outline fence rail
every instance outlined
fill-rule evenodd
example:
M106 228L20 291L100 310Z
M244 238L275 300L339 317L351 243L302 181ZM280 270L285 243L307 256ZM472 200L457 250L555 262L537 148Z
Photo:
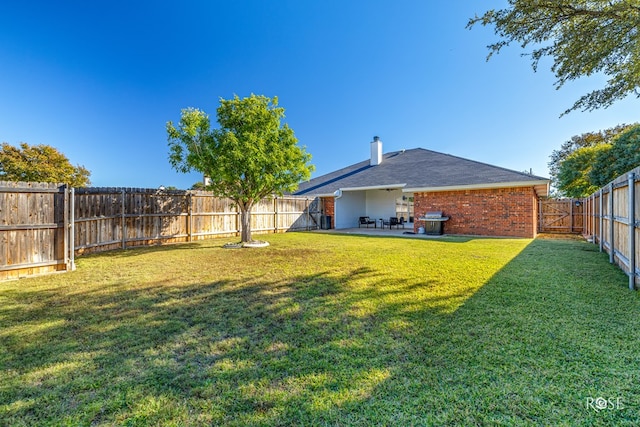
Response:
M0 280L72 269L75 255L141 246L194 241L215 237L234 237L241 232L239 213L231 200L215 197L209 193L198 191L175 191L129 188L87 188L71 189L58 184L0 182ZM252 232L258 234L319 229L322 210L321 199L289 196L261 200L253 207L251 220Z
M640 212L640 168L636 168L627 174L618 178L587 198L585 203L586 215L585 233L592 238L594 243L599 244L600 250L608 253L610 262L618 265L629 277L629 289L636 289L640 275L638 267L640 260L637 243L640 238L640 222L637 217Z

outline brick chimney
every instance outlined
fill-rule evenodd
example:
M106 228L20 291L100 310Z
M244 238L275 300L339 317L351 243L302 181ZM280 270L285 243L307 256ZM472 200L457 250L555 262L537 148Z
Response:
M374 166L378 165L382 163L382 142L378 136L374 136L372 141L370 145L371 145L371 151L370 166Z

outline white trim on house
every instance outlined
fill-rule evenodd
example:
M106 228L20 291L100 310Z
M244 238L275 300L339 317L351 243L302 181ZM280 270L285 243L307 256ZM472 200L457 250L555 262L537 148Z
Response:
M403 188L402 191L407 193L428 192L457 191L466 190L504 188L534 187L538 196L546 196L549 192L549 180L536 180L534 181L521 181L511 182L491 183L460 185L449 186L427 187Z
M341 191L363 191L372 190L401 189L406 186L406 182L401 184L396 184L384 185L372 186L356 187L352 187L340 188Z
M550 184L548 180L533 180L531 181L521 181L497 183L490 183L446 186L406 188L406 183L373 186L351 187L340 188L338 191L343 192L377 190L400 190L404 193L431 192L456 191L465 190L487 189L498 188L510 188L533 187L539 196L544 197L548 195ZM336 197L336 193L327 193L325 194L316 194L317 197Z
M318 197L322 198L331 197L335 197L335 193L326 193L324 194L313 194L313 196L308 196L304 194L302 195L297 196L299 197L305 196L310 197Z

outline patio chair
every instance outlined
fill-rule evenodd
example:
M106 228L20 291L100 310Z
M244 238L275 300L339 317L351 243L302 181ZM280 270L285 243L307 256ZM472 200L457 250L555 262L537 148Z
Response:
M358 227L360 228L362 225L366 225L367 228L369 228L369 225L373 224L375 229L376 227L376 222L375 220L371 220L368 216L362 216L364 217L359 217L359 223Z
M399 228L399 226L403 226L401 227L404 228L404 217L401 217L400 219L397 217L390 217L388 224L390 229L394 226L397 228Z

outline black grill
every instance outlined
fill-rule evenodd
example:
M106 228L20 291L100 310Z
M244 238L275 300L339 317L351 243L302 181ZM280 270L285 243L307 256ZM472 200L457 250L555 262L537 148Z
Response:
M443 223L449 219L449 217L442 216L442 211L432 211L430 212L426 212L423 217L419 218L419 220L424 221L424 229L425 234L430 235L443 235Z

